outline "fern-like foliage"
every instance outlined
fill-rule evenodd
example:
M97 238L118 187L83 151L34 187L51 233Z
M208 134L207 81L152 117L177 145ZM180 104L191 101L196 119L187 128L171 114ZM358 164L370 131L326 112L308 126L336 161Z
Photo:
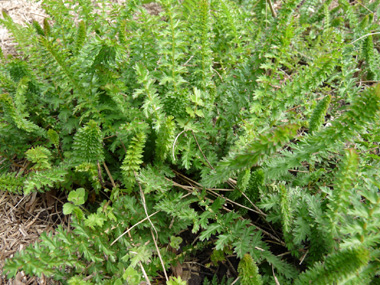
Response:
M293 224L292 226L293 216L293 210L292 210L290 201L289 197L290 197L289 193L284 185L279 185L280 197L280 201L281 219L284 237L286 242L288 243L288 248L292 250L291 233L290 235Z
M250 284L260 285L263 284L262 279L259 273L258 274L258 269L252 258L249 254L246 254L242 259L239 264L239 265L238 269L241 281L241 284L247 285Z
M161 162L165 161L165 160L170 153L171 150L174 142L175 122L173 121L173 117L169 116L166 119L165 123L158 133L158 135L155 152L157 161Z
M367 91L359 98L357 98L349 110L336 120L332 122L331 126L321 131L313 136L307 136L302 142L297 144L296 151L292 153L288 152L284 152L284 157L278 159L270 162L269 166L268 173L272 178L277 177L293 167L298 167L301 161L306 161L310 158L312 154L316 153L322 150L326 153L327 146L333 146L346 140L351 138L359 133L370 123L375 119L379 108L380 100L380 85L375 89L373 88Z
M133 229L132 235L136 237L132 240L122 235L126 228L131 226L142 220L144 216L136 199L128 196L123 196L118 199L111 208L104 201L98 211L88 215L82 213L81 218L73 218L73 230L69 233L59 226L54 235L50 233L41 235L42 242L29 246L27 251L17 253L13 259L8 262L4 269L12 276L21 268L28 274L51 276L63 282L68 279L75 278L83 282L85 278L92 283L114 284L132 282L131 280L140 280L141 274L138 263L148 263L153 266L146 267L146 273L150 276L156 274L159 267L159 262L154 253L154 245L149 243L151 236L145 235L151 231L146 226L150 223L146 221ZM161 215L158 220L156 216L150 218L157 226L160 221L167 225L171 221ZM174 256L169 252L162 251L164 260L168 261ZM173 234L174 229L164 235L167 240ZM138 246L135 242L147 243L144 247ZM70 268L70 274L62 270L62 268ZM107 259L102 262L105 254ZM105 271L108 276L104 278Z
M163 119L162 105L158 96L156 88L154 86L154 79L150 76L149 71L140 64L137 64L135 68L138 80L138 82L142 84L144 88L138 89L134 92L133 97L136 98L142 94L146 97L142 106L142 110L147 118L152 118L154 127L159 132Z
M22 193L23 185L24 182L23 179L17 178L15 173L5 173L7 174L2 174L0 177L0 189L4 191L7 191L13 193Z
M337 213L341 213L342 209L346 209L350 203L351 190L355 182L355 179L357 176L356 172L358 167L358 157L355 151L351 149L351 150L346 151L346 156L340 172L336 178L336 186L334 190L329 197L330 203L329 202L330 212L330 218L334 224L333 228L335 231L339 223L339 217L337 217Z
M327 96L321 100L316 107L310 119L309 124L309 129L310 133L312 133L319 130L322 125L324 122L324 118L331 100L331 96Z
M367 264L370 256L369 251L360 247L355 248L341 251L327 257L326 258L323 263L317 263L314 267L303 273L299 277L294 284L304 284L310 282L314 284L329 284L337 282L349 278L349 276L355 276L357 272Z
M41 25L36 20L25 26L17 25L5 11L0 22L17 40L17 56L0 56L0 190L26 194L54 189L71 192L62 212L72 216L72 232L58 228L55 235L43 235L40 242L15 255L4 267L11 277L21 270L29 274L45 274L63 282L75 284L134 284L158 282L157 276L166 276L166 282L184 282L168 276L178 264L198 255L211 253L212 267L240 263L231 281L213 277L211 284L230 284L239 277L242 284L343 283L371 283L379 272L380 219L379 212L379 191L380 86L370 86L379 79L379 26L376 15L380 1L282 1L280 5L271 5L274 1L191 0L127 1L120 6L117 1L63 0L43 0L42 6L48 16ZM89 207L85 200L88 191L96 191L98 200Z
M379 53L373 44L373 38L371 34L364 39L363 44L363 54L367 64L369 68L367 69L369 70L368 75L368 79L371 79L378 80L379 76L379 72L377 68L376 67L380 61L380 57Z
M47 136L50 142L58 149L59 147L59 136L57 132L52 129L49 129L47 132Z
M231 154L229 158L224 159L216 169L216 172L205 181L206 185L214 185L218 183L226 181L230 175L236 171L246 167L252 167L260 162L268 156L272 155L283 145L295 136L298 126L296 125L286 125L277 128L272 132L260 135L256 140L247 146L245 150L237 154Z
M8 122L13 123L16 127L29 133L33 132L39 135L45 135L45 134L44 130L32 122L26 119L26 115L22 113L16 108L15 103L11 97L7 94L1 94L0 97L0 102L2 106L3 110Z
M37 191L41 192L45 192L54 187L58 187L66 181L66 175L68 174L68 170L64 167L57 167L51 169L40 171L34 173L30 173L24 182L23 189L25 195Z
M205 0L200 0L197 5L194 6L195 9L192 12L193 20L191 24L193 24L192 34L190 40L192 39L194 42L193 47L194 51L194 62L197 67L193 72L193 79L195 86L203 90L211 87L212 63L212 53L209 40L211 27L210 14L210 6L209 1Z
M78 92L82 91L80 85L78 84L79 80L75 77L74 73L71 69L70 67L64 59L68 56L63 53L66 52L60 50L58 45L54 43L52 43L49 39L42 36L39 39L41 46L43 46L54 61L60 68L65 76L71 81L72 85L76 88Z
M132 188L135 183L136 179L136 175L139 170L142 163L143 152L146 136L144 133L138 133L131 141L121 167L122 171L123 171L124 185L130 189Z
M37 147L31 149L26 152L26 156L28 160L34 163L33 169L40 170L48 169L52 167L49 161L49 158L51 155L50 151L44 147Z
M28 46L28 40L30 43L30 33L29 33L24 30L12 20L12 19L6 11L6 10L2 9L2 19L0 19L0 23L6 27L7 29L17 41L17 42L22 50L26 51Z
M95 163L103 161L104 159L102 143L102 136L101 131L97 123L92 120L86 124L83 128L79 129L74 137L73 148L73 157L75 161L79 164L84 163Z
M75 52L78 53L79 53L86 39L86 25L84 21L82 21L78 23L77 33L76 35L75 48Z

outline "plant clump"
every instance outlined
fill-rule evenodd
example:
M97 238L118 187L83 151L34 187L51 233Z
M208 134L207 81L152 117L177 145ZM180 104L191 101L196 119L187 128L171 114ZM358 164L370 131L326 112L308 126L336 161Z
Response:
M16 38L19 57L5 56L0 50L0 190L18 194L44 193L52 190L67 193L68 199L62 211L71 218L71 229L57 228L56 233L41 234L41 241L22 250L6 262L4 270L11 278L21 271L31 275L45 275L66 284L135 284L165 281L169 284L184 284L193 277L184 274L186 261L202 256L197 279L204 284L369 284L376 281L379 270L380 219L379 196L380 85L371 86L380 81L379 28L377 16L380 1L285 1L277 8L269 1L197 0L162 0L155 2L156 12L147 12L145 1L126 1L122 4L101 5L102 1L78 0L66 2L59 0L43 0L43 9L50 19L21 27L4 10L0 23ZM224 266L224 274L215 270Z

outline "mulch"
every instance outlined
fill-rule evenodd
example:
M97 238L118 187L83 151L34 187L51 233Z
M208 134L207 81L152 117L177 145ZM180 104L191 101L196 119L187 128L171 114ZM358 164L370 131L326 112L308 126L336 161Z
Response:
M65 194L60 191L61 197L56 197L53 192L45 193L36 193L26 196L13 194L5 191L0 191L0 280L0 284L59 284L42 276L41 278L25 276L21 271L15 279L7 280L5 274L2 270L5 259L12 257L15 253L38 241L42 232L49 232L53 231L57 225L68 225L68 217L62 214L62 206L65 199Z

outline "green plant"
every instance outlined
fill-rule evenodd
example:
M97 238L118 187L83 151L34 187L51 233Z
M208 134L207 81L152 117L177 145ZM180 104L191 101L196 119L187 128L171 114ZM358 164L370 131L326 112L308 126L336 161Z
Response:
M239 274L241 278L241 284L250 284L261 285L262 283L262 279L260 275L258 273L258 269L252 258L249 254L245 254L243 258L241 260L238 268Z
M229 262L232 256L240 260L236 275L242 284L267 284L356 282L376 280L379 270L379 184L380 86L370 86L379 76L378 66L379 26L373 13L380 1L353 3L349 1L285 1L275 13L268 13L268 1L252 1L211 0L159 1L160 15L151 14L143 5L145 1L128 1L123 5L93 5L100 1L78 0L68 3L58 0L43 0L43 7L50 17L41 27L36 21L26 27L19 26L4 12L0 23L10 31L18 43L19 58L0 56L0 189L16 193L42 192L57 189L67 192L69 202L64 205L64 214L71 214L71 229L58 228L55 234L42 234L41 241L16 254L4 267L10 278L23 269L27 274L51 276L67 284L136 284L153 281L161 274L169 284L183 284L183 278L170 276L170 268L201 252L213 252L210 258L213 266ZM88 207L87 195L91 192L99 194L95 206ZM204 284L223 282L215 276Z

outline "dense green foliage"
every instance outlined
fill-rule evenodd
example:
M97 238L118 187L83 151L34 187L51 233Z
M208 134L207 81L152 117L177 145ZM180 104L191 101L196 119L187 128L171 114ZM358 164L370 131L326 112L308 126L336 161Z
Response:
M122 5L114 5L105 1L76 0L65 3L60 0L43 0L43 7L50 18L41 25L35 22L26 27L19 26L4 12L0 23L10 31L18 43L18 57L1 57L0 77L0 190L26 194L57 189L69 193L63 212L72 218L71 231L58 227L55 235L43 234L40 242L16 254L4 267L9 277L22 270L28 274L51 276L67 284L137 284L148 279L152 281L160 274L171 284L184 284L183 279L172 276L173 267L202 252L210 252L209 265L215 267L233 257L240 261L235 278L242 284L371 284L380 272L380 197L379 192L380 86L370 87L380 79L379 1L283 1L273 14L267 5L271 1L193 0L161 0L157 2L162 12L158 15L150 14L141 1L131 0ZM91 191L97 194L96 201L85 201ZM204 284L223 284L215 276Z

